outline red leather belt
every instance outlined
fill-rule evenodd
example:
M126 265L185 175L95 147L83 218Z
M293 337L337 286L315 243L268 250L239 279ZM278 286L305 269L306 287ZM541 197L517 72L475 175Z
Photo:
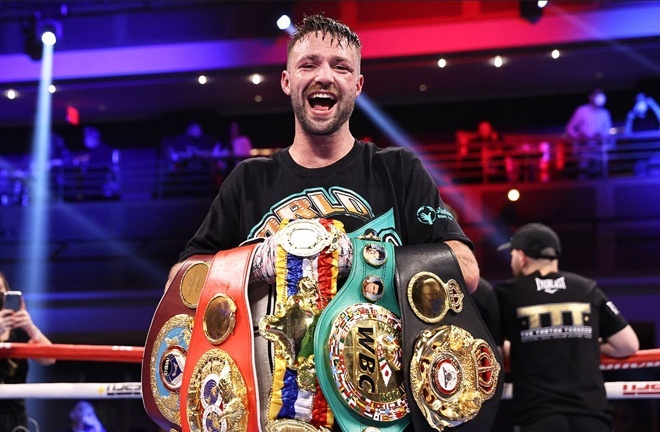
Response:
M165 287L165 291L156 309L147 335L142 363L141 378L143 393L143 403L146 411L153 421L166 430L180 430L179 395L193 322L193 318L213 255L195 255L184 261L178 271Z
M247 287L253 255L256 243L217 253L212 261L207 279L200 296L182 378L180 394L180 413L182 430L195 432L204 430L259 431L259 407L254 362L253 326L247 295Z

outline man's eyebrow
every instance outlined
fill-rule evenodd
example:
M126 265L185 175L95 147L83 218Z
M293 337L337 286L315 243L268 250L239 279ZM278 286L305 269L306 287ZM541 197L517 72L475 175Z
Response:
M350 59L348 57L335 55L331 57L330 56L330 61L334 63L338 63L345 62L350 63ZM318 61L321 57L320 55L316 54L309 54L302 57L298 60L298 63L302 61L310 60L313 61Z

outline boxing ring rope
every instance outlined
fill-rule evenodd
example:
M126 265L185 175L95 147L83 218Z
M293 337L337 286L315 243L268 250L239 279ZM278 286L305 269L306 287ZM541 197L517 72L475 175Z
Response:
M19 398L64 399L99 399L108 398L141 399L142 386L140 382L125 382L121 383L50 383L6 384L0 385L0 399ZM0 343L0 358L54 358L60 360L96 361L109 362L141 363L144 352L144 347L64 344L41 345L22 343ZM608 399L651 399L660 398L660 381L605 382ZM629 357L620 359L601 356L601 370L609 371L660 367L660 349L641 350ZM510 399L512 394L512 383L505 383L502 399Z

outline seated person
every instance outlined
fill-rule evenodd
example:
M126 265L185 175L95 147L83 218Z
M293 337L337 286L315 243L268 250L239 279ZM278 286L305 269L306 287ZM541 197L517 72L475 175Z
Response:
M204 158L217 157L220 149L219 144L215 144L211 136L205 133L200 123L196 121L191 121L187 126L185 132L174 139L167 149L167 153L170 159L175 162L189 160L195 158Z
M476 131L468 131L460 130L456 132L456 138L458 146L458 154L459 166L465 163L467 168L472 167L477 167L479 163L483 169L484 180L503 171L503 138L501 134L495 131L492 125L489 121L482 121L478 123Z
M643 131L660 131L660 108L654 99L640 92L636 95L635 104L631 110L627 114L625 126L625 133L629 133Z
M238 159L247 158L251 156L252 146L251 142L249 137L240 133L239 124L235 121L233 121L230 126L230 136L232 151L233 156Z
M70 412L69 415L71 422L71 427L64 432L106 432L106 430L98 418L92 404L85 400L79 400L74 406Z
M114 149L102 140L100 130L91 126L83 127L83 141L85 149L73 158L73 168L65 170L64 189L65 198L77 200L119 198L118 167L118 150Z

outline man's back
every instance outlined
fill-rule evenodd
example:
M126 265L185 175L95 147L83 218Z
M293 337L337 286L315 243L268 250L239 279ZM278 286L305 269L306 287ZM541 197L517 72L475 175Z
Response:
M599 337L608 337L627 325L593 281L572 273L560 271L543 276L538 272L506 281L496 287L505 338L511 342L511 366L516 420L521 423L530 422L542 417L556 413L592 415L609 422L611 411L606 399L602 374L599 369L600 359L600 348Z

